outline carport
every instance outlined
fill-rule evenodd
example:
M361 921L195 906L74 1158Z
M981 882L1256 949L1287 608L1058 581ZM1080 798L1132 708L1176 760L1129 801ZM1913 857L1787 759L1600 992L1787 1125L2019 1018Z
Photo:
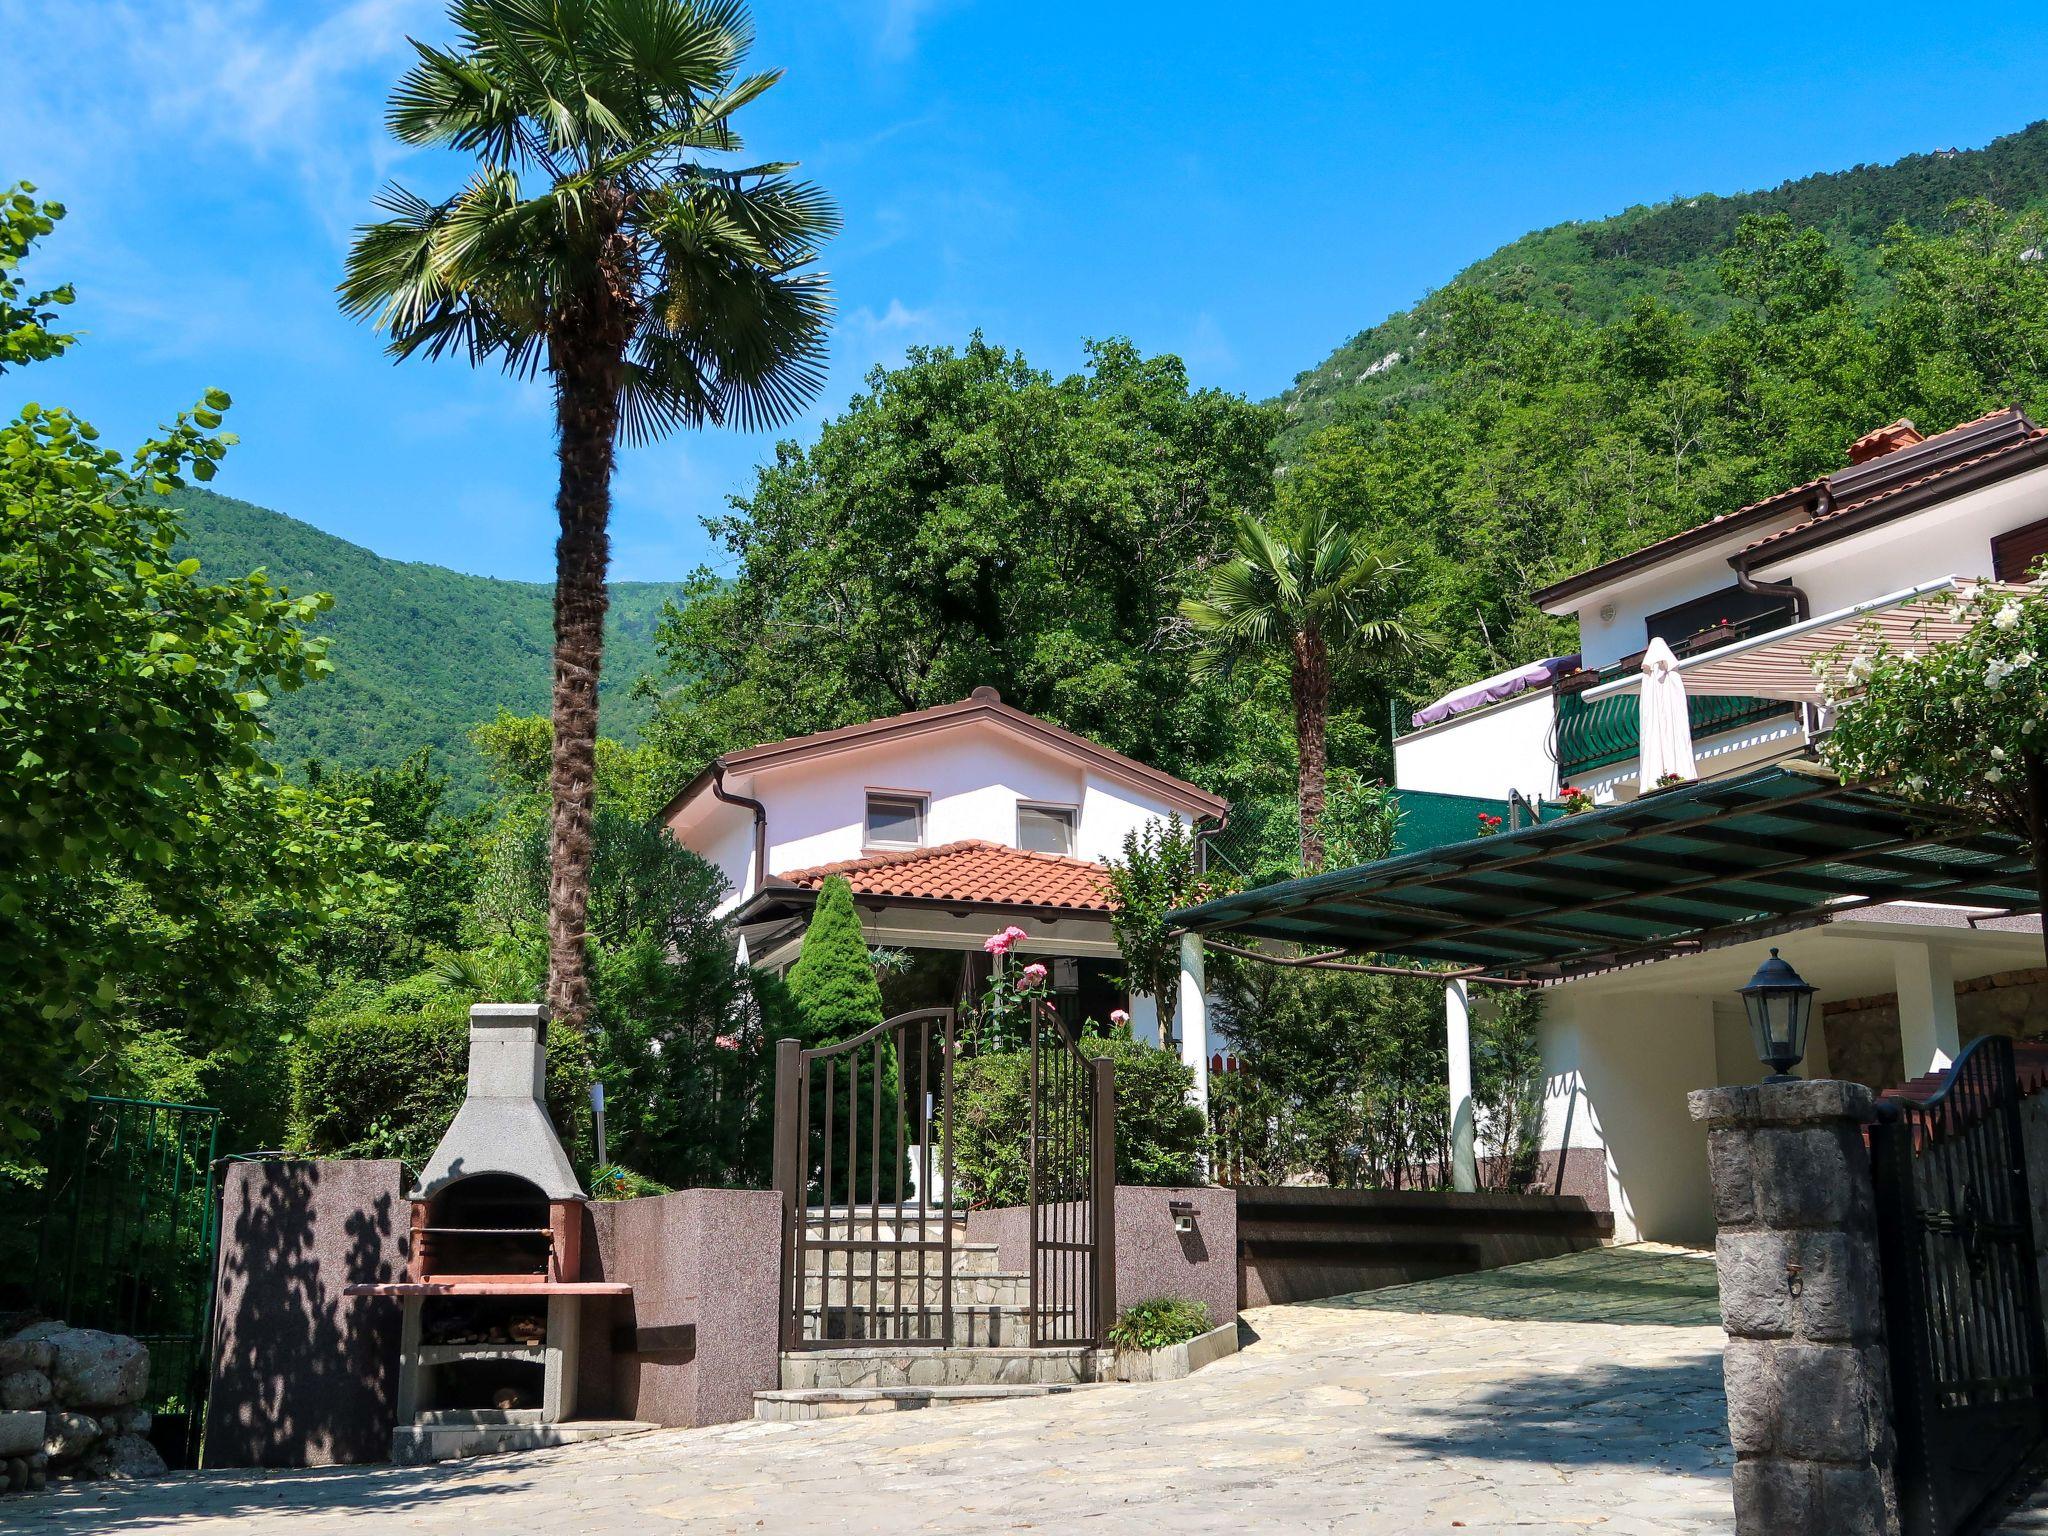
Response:
M1696 1076L1736 1070L1755 1076L1755 1060L1729 1062L1727 1019L1715 1020L1701 956L1719 956L1710 985L1721 988L1728 965L1753 965L1769 938L1824 930L1840 967L1837 991L1888 979L1898 998L1902 1062L1908 1077L1943 1066L1959 1050L1953 983L1962 977L2042 964L2039 934L2015 916L2040 910L2040 890L2024 839L1794 763L1683 785L1586 813L1240 893L1172 914L1184 936L1181 997L1191 1054L1206 1054L1201 1003L1203 942L1285 965L1405 966L1445 982L1456 1187L1478 1186L1469 1038L1470 987L1542 985L1576 997L1615 993L1614 973L1628 971L1639 1015L1646 995L1669 983L1695 1002L1706 1040L1686 1069ZM1628 1121L1632 1098L1671 1096L1654 1055L1625 1067L1655 1031L1618 1022L1589 1028L1609 1102L1584 1104L1594 1123ZM1565 1096L1586 1094L1586 1063L1570 1064L1560 1028L1550 1064L1576 1075ZM1560 1168L1568 1159L1574 1101L1561 1101ZM1663 1117L1682 1122L1682 1103Z

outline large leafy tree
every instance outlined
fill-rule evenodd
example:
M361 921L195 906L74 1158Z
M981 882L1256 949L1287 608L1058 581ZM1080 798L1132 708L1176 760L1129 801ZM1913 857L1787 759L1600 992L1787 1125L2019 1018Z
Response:
M1181 603L1181 612L1202 642L1196 658L1196 675L1216 675L1242 662L1283 658L1288 671L1298 758L1298 808L1303 869L1312 872L1322 867L1332 653L1349 651L1377 670L1419 646L1421 634L1401 610L1397 580L1401 570L1329 516L1320 513L1279 534L1249 516L1238 519L1236 557L1209 572L1206 591Z
M360 230L341 290L344 309L388 328L396 356L455 354L525 376L545 370L554 385L559 468L554 663L549 995L558 1018L581 1025L590 1006L585 941L611 485L617 446L707 424L757 429L788 420L821 385L830 300L815 254L838 224L831 200L777 163L735 168L725 159L743 148L732 118L780 77L742 72L752 30L740 0L456 0L449 13L459 37L452 49L414 43L420 58L392 93L388 125L402 142L474 155L477 170L459 193L435 203L394 187L379 202L390 217Z
M101 446L93 426L67 411L28 405L0 431L0 1061L0 1160L26 1142L56 1102L107 1076L122 1045L149 1020L174 1020L187 1050L234 1049L246 1036L254 996L289 979L293 945L349 909L374 830L328 795L284 783L264 757L264 704L328 670L322 645L302 632L327 600L292 597L259 574L218 583L203 579L198 560L176 558L177 521L161 499L190 476L206 480L232 440L218 432L228 397L216 391L129 457ZM0 201L0 372L56 355L68 339L48 329L62 289L24 302L14 275L28 248L63 212L19 192Z
M1012 703L1170 771L1190 772L1216 757L1230 736L1230 704L1222 688L1189 689L1173 605L1227 548L1233 512L1270 506L1273 412L1217 391L1191 389L1182 362L1113 340L1090 346L1085 370L1058 378L977 336L961 348L915 348L901 367L873 371L864 391L806 447L786 444L731 515L711 525L734 559L730 579L705 575L660 634L672 684L652 733L680 761L694 763L737 746L960 699L986 683Z

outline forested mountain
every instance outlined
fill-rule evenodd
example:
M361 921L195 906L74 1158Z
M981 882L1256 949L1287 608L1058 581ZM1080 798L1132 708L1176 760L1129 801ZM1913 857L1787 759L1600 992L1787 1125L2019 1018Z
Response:
M392 764L423 745L433 747L437 765L454 778L453 799L469 804L484 788L483 766L466 739L469 728L504 711L543 715L548 709L552 635L551 586L468 575L431 564L393 561L285 515L203 490L189 490L175 498L186 531L180 552L201 559L204 574L217 580L261 567L296 594L327 591L336 601L316 629L331 638L335 675L271 704L277 759L290 765L315 756L344 767ZM630 696L634 682L654 667L653 635L664 603L678 591L672 584L623 582L612 585L601 714L607 734L631 738L648 711Z
M1718 260L1744 215L1783 214L1795 227L1820 229L1848 270L1855 294L1867 302L1882 290L1879 247L1887 230L1900 224L1925 232L1945 227L1948 208L1960 198L1984 198L2012 212L2048 206L2048 120L1970 150L1940 149L1892 162L1817 173L1769 189L1726 196L1704 193L1631 209L1606 219L1561 223L1524 235L1458 273L1444 288L1350 339L1315 368L1302 373L1281 400L1289 420L1282 447L1294 447L1319 427L1378 413L1390 404L1426 401L1443 377L1422 346L1433 325L1441 326L1446 295L1454 289L1476 289L1512 301L1598 323L1613 320L1637 296L1649 295L1707 322L1724 318L1734 302L1717 277Z

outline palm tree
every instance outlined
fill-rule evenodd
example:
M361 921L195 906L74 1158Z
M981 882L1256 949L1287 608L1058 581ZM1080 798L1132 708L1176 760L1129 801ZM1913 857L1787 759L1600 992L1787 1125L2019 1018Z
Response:
M1201 639L1195 666L1197 676L1216 675L1240 661L1283 656L1288 662L1298 750L1298 808L1302 865L1309 873L1321 868L1332 649L1363 651L1369 664L1383 666L1416 648L1421 637L1395 608L1393 582L1402 566L1384 559L1320 511L1280 535L1245 514L1237 519L1235 558L1211 570L1206 596L1183 600L1179 611Z
M392 186L377 201L388 218L359 229L340 291L343 310L387 329L396 357L457 355L528 378L545 369L554 387L558 456L548 993L557 1017L581 1025L589 1007L585 947L599 679L609 551L610 486L618 441L639 445L683 426L771 427L790 419L821 387L831 303L827 278L812 268L818 248L839 226L831 199L778 164L736 168L723 159L742 148L731 117L774 84L780 73L740 74L752 31L742 0L455 0L449 15L460 37L450 50L413 42L419 57L391 94L387 123L401 142L474 154L477 168L459 192L437 203Z

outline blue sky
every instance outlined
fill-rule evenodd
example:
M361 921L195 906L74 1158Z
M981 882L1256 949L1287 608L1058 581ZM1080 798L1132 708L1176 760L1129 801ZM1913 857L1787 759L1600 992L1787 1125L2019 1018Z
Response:
M1354 333L1525 229L1699 190L1731 191L1945 145L1973 146L2048 113L2048 37L2025 14L1976 8L1946 26L1876 7L1590 11L1547 23L1515 10L1346 4L1072 4L1051 0L756 0L757 63L789 75L746 119L754 152L798 160L840 199L848 227L827 253L840 303L831 386L794 436L845 404L867 369L916 343L958 341L977 326L1054 370L1076 365L1083 337L1117 334L1185 356L1198 382L1268 398ZM25 175L72 207L40 270L77 280L86 343L67 359L0 380L0 410L34 398L77 408L125 444L215 384L234 393L237 447L216 488L288 512L384 553L502 577L545 579L551 570L553 470L546 391L452 363L391 365L372 331L341 319L331 297L350 231L387 177L436 195L452 184L447 164L401 153L381 132L382 99L407 58L405 35L446 38L443 0L0 1L9 79L0 97L0 180ZM747 486L772 440L707 432L625 454L616 493L615 577L674 579L715 555L698 523Z

